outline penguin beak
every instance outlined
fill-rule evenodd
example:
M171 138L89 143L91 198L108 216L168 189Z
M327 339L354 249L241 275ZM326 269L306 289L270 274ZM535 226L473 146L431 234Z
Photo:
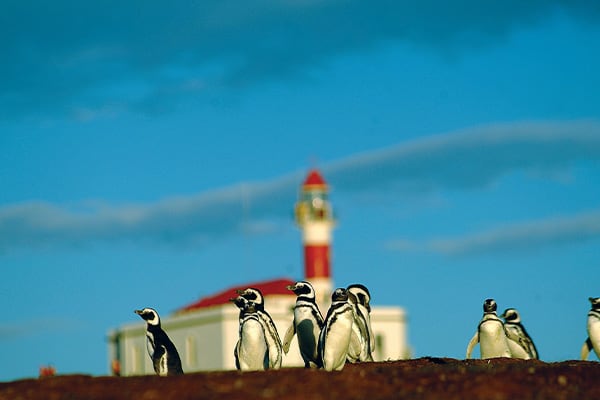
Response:
M141 316L143 313L143 311L141 310L134 310L134 314L135 313Z
M237 289L236 292L237 294L241 294L245 291L241 289Z
M285 287L287 288L285 289L292 291L294 291L296 289L296 285L289 285Z

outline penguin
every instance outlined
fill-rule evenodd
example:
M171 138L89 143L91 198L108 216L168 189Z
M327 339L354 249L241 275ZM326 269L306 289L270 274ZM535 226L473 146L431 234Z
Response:
M303 281L299 281L294 284L286 287L289 290L293 291L297 296L296 302L293 310L294 317L290 326L285 334L283 342L283 351L287 354L294 335L297 335L299 349L306 368L315 367L319 368L322 367L321 361L318 355L318 345L319 335L324 324L324 320L316 302L316 298L314 288L309 282Z
M182 364L179 355L175 346L161 327L160 318L156 310L149 308L145 308L140 310L134 310L134 312L147 322L146 330L147 342L147 347L148 353L152 361L154 370L158 376L179 375L183 374Z
M504 325L512 358L531 359L539 359L538 353L533 341L522 324L521 321L520 315L516 309L512 308L507 308L500 317L504 319Z
M361 346L356 336L352 334L352 328L355 317L353 307L348 301L349 294L347 290L343 288L336 288L332 295L332 302L326 316L324 324L319 337L318 351L323 367L326 371L338 371L343 370L347 356L350 347Z
M247 300L241 296L230 299L240 310L239 338L234 349L235 364L237 369L241 371L256 371L269 369L269 353L262 321L257 311L256 304Z
M600 297L592 298L594 297L588 297L592 307L588 313L587 328L588 336L581 349L581 360L587 360L590 351L593 350L600 359Z
M247 288L243 290L237 290L238 294L246 299L251 303L254 303L256 311L259 317L265 333L269 356L269 369L277 369L281 368L282 362L283 352L281 340L276 327L271 317L264 307L264 298L259 289L253 288Z
M496 314L497 305L494 299L486 299L483 304L484 313L477 330L468 344L466 355L466 359L471 358L472 349L478 342L480 345L480 351L482 359L501 357L511 357L503 322Z
M353 308L355 319L353 325L353 334L357 336L361 345L359 349L354 349L347 355L350 362L362 361L373 361L372 353L375 345L375 338L372 330L370 318L370 292L363 284L353 284L346 287L349 294L349 301Z

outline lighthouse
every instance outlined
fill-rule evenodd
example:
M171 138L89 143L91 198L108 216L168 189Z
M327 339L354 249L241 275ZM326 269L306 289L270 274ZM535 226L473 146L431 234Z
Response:
M318 304L322 312L326 312L330 302L330 297L333 289L333 285L331 277L330 248L332 233L335 223L331 206L328 199L329 187L318 170L312 169L308 174L300 189L298 202L295 207L295 216L296 222L302 232L302 240L304 255L304 265L305 279L311 283L315 290Z
M293 311L297 299L295 294L285 288L295 282L288 278L278 278L265 281L249 282L232 286L179 308L173 315L162 318L162 323L180 354L185 372L225 370L235 370L235 360L231 351L239 339L239 310L228 301L240 290L250 287L260 289L268 305L268 311L277 327L284 329L290 325L294 318ZM312 169L300 187L298 200L295 206L295 220L302 233L305 279L313 284L316 294L316 299L322 313L326 314L330 304L333 289L330 248L335 221L329 201L329 187L318 170ZM155 374L150 358L146 356L146 325L137 320L135 322L110 331L108 341L112 372L123 376ZM371 301L370 319L376 343L373 355L376 361L402 359L409 358L411 352L407 340L405 311L399 306L377 306ZM285 367L298 367L304 364L297 345L292 344L283 361ZM372 290L376 300L377 292ZM279 330L280 336L286 331Z

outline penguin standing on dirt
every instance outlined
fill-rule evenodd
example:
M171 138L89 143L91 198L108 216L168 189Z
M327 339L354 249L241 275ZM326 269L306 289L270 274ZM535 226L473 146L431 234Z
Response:
M474 347L478 342L480 345L480 351L482 359L501 357L511 357L503 322L496 314L497 305L494 299L486 299L483 304L484 313L477 330L468 345L466 353L466 359L471 358L471 354Z
M292 285L287 286L287 289L293 291L297 296L296 302L294 308L294 318L284 337L283 344L283 350L287 354L294 335L297 335L299 349L306 368L315 367L322 367L321 361L318 355L318 342L320 333L324 324L324 320L316 302L316 298L314 289L310 283L305 281L299 281Z
M504 319L504 325L508 340L509 349L513 358L530 359L539 359L538 353L533 341L522 324L521 321L520 315L517 310L513 308L510 308L505 310L503 314L500 317Z
M146 330L147 342L147 350L152 361L154 370L158 376L177 375L183 374L181 362L179 355L175 346L161 327L160 318L156 310L149 308L145 308L141 310L135 310L134 312L147 322Z
M247 288L243 290L237 290L238 294L250 302L254 304L254 308L259 317L263 328L268 348L269 358L269 369L281 369L283 353L282 344L276 327L271 317L264 307L264 298L260 290L255 288Z
M332 295L332 302L327 314L324 324L319 337L319 353L323 367L327 371L342 370L345 364L349 348L355 348L360 345L358 338L352 334L352 328L355 317L352 305L348 302L349 292L343 288L336 288Z
M600 359L600 297L592 298L591 296L589 299L592 307L588 313L587 328L588 336L581 349L581 360L587 360L590 351L593 350Z
M347 287L349 294L349 301L354 310L353 334L359 338L360 344L360 349L350 349L347 359L351 362L362 361L373 361L372 353L375 345L375 338L371 327L370 314L370 292L363 284L353 284Z
M243 371L253 371L269 369L269 355L268 348L262 321L257 311L255 303L249 301L241 296L231 299L240 310L239 338L234 350L235 364L237 369Z

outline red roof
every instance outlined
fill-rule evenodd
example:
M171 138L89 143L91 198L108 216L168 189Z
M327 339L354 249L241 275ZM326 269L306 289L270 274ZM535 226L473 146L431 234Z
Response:
M309 173L306 179L303 184L303 187L312 186L326 186L327 184L318 170L314 169L312 169Z
M250 283L229 288L210 296L204 297L193 303L183 307L176 311L178 313L191 311L208 307L229 303L229 299L233 298L237 296L236 290L240 289L241 290L251 287L258 289L262 292L263 296L274 295L287 295L296 296L293 292L287 290L286 286L293 285L296 281L284 278L279 279Z

